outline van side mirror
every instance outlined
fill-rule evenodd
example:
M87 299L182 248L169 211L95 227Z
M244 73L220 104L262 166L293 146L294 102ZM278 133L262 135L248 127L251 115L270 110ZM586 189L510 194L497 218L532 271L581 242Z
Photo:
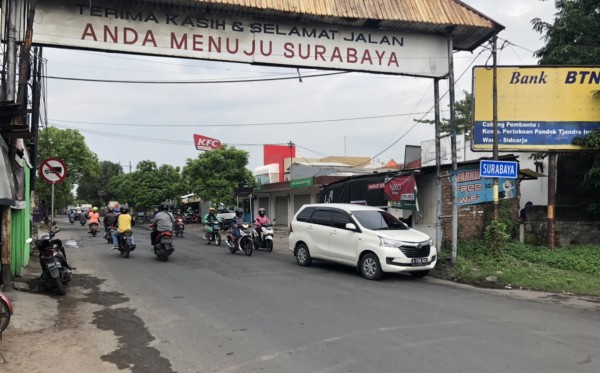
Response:
M353 223L346 223L345 228L345 229L353 231L357 231L357 228L355 224Z

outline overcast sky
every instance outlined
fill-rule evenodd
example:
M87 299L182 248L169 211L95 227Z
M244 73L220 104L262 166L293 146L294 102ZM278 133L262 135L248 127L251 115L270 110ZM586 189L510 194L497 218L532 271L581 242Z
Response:
M417 145L434 137L433 127L425 124L415 125L414 119L421 119L433 107L433 83L431 79L356 73L306 79L228 84L188 84L184 85L96 83L47 79L47 115L49 123L60 128L76 128L85 136L87 145L102 160L120 162L127 172L130 162L134 170L140 160L153 160L158 164L185 165L186 159L197 157L199 153L193 145L193 134L209 136L250 152L250 170L263 164L263 144L278 144L295 143L300 154L307 158L318 158L331 155L374 157L382 162L390 160L403 161L405 145ZM47 75L73 78L160 81L203 81L297 76L296 69L267 67L240 64L56 49L46 47L43 52L47 62ZM544 45L540 35L531 30L531 19L538 17L551 23L555 12L554 1L519 0L462 0L504 26L498 45L508 42L498 55L498 65L536 65L532 52ZM471 91L471 66L485 64L491 53L481 48L471 53L455 53L455 71L457 100L463 97L462 91ZM300 69L301 74L311 74L319 71ZM446 93L447 85L443 80L440 89ZM447 110L447 96L441 108Z

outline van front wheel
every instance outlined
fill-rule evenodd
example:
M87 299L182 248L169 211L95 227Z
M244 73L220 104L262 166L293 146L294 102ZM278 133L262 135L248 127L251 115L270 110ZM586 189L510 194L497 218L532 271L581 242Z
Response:
M300 243L297 247L296 252L296 259L297 263L301 266L308 266L311 264L312 260L308 247L304 243Z
M375 254L371 253L367 253L361 258L360 265L360 269L363 277L369 280L380 280L383 276L383 272L378 258Z

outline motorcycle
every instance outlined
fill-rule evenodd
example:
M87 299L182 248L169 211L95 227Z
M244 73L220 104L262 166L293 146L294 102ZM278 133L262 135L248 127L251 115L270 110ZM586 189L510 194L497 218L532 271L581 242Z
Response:
M13 314L13 308L11 303L8 299L4 294L0 292L0 336L3 331L7 328L11 318Z
M268 222L261 225L259 228L253 227L252 232L253 243L256 250L263 249L270 253L273 249L273 234L274 236L273 222Z
M240 236L238 243L238 248L234 243L234 239L233 235L230 231L227 236L226 243L229 248L231 254L235 254L238 250L242 252L248 256L252 255L253 249L253 245L251 235L251 229L249 223L243 223L239 230Z
M93 237L95 237L98 231L98 224L96 223L91 223L90 226L90 233L91 233Z
M132 231L128 229L123 232L124 233L119 234L119 249L120 255L126 257L124 258L129 258L131 252L135 250L135 245L132 244L132 237L133 233Z
M69 218L69 222L70 224L74 224L75 220L75 216L69 215L68 220Z
M103 238L107 240L107 243L112 244L113 242L112 238L112 234L115 230L115 228L114 226L110 226L105 229L105 234Z
M41 278L44 282L47 289L55 289L58 294L62 295L66 294L65 284L72 280L72 275L71 271L76 269L69 266L66 259L66 254L63 246L61 240L53 238L59 230L52 230L48 233L42 234L39 239L35 240L35 245L39 253L39 259L42 270ZM33 242L31 238L26 242Z
M221 245L221 228L219 222L212 222L207 224L208 225L212 228L212 232L207 231L205 235L205 240L207 245L214 241L216 245L219 246Z
M182 217L177 217L175 221L174 232L176 237L183 237L184 225L184 221Z
M168 261L169 256L174 252L173 242L172 237L172 232L168 231L159 232L156 238L156 242L154 246L154 252L157 257L164 262Z
M79 221L82 227L83 226L86 224L87 220L87 219L84 214L81 214L80 219L79 217Z

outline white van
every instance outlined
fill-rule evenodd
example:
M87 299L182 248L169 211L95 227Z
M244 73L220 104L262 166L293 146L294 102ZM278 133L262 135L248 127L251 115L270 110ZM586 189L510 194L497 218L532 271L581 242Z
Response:
M434 268L437 260L437 251L428 235L411 228L386 211L379 208L352 204L309 204L303 206L291 220L289 230L289 248L294 254L299 265L306 266L310 265L313 259L329 261L356 267L367 280L379 280L385 272L406 272L415 277L424 277Z

